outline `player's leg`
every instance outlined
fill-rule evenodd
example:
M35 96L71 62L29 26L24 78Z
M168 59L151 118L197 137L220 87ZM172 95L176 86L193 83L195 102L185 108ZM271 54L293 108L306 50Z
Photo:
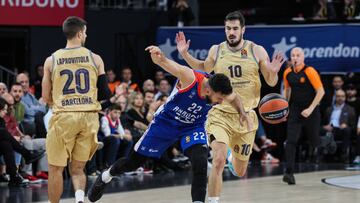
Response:
M98 176L98 177L94 183L90 188L88 192L88 199L92 202L99 200L102 196L106 186L112 179L115 176L117 176L125 172L132 171L136 169L142 165L146 161L147 157L153 157L160 158L163 152L172 144L177 140L175 138L173 141L168 139L164 140L161 136L171 136L168 132L174 133L173 131L164 128L160 122L156 123L157 124L152 123L144 134L141 138L136 144L133 151L128 158L123 158L118 160L108 169Z
M48 196L49 202L54 203L58 203L60 200L63 190L63 177L62 175L64 167L56 166L49 164L48 169L49 176L48 177Z
M222 184L222 175L224 168L226 160L227 152L227 144L224 143L220 141L214 140L210 143L210 146L212 150L213 155L212 166L209 177L208 189L209 197L209 202L214 202L214 203L218 201L221 192Z
M231 150L231 157L228 157L229 164L229 168L235 176L241 177L245 175L248 167L248 164L252 150L253 145L255 140L256 130L252 131L235 136L234 136L230 139L230 143L229 146Z
M72 117L69 117L62 113L53 115L50 121L49 126L49 131L47 135L46 144L46 149L48 160L49 177L48 180L48 198L51 203L58 203L61 197L63 190L63 177L62 175L64 167L67 165L68 158L68 154L70 154L75 143L74 137L68 136L75 134L75 128L69 128L67 122L75 122Z
M78 161L74 159L73 159L70 164L70 172L74 189L75 193L75 198L77 203L80 202L84 202L84 199L85 193L84 193L86 185L86 177L84 171L84 167L85 169L86 162L82 161Z
M231 126L233 126L232 131L233 134L230 135L230 139L227 159L228 159L229 170L236 176L240 177L244 176L247 170L248 162L251 154L255 139L257 130L259 126L259 122L255 111L249 111L249 115L253 123L253 128L249 131L246 124L242 122L239 126L240 119L239 114L232 114L229 120Z
M288 183L289 185L291 184L295 184L295 179L293 175L294 171L296 154L296 148L299 138L301 134L302 124L301 120L299 118L301 112L297 111L291 111L290 109L290 112L287 127L287 138L285 146L286 164L286 168L285 173L283 179L283 181Z
M184 151L185 155L189 157L192 165L192 180L191 191L192 201L199 203L205 202L207 181L207 166L208 150L205 129L202 127L196 128L185 133L181 140L181 146Z
M228 114L213 108L209 113L206 124L206 129L208 137L213 156L212 166L209 177L208 188L208 196L209 202L218 202L221 191L222 185L222 175L226 160L227 152L229 141L230 131L227 124L229 121Z

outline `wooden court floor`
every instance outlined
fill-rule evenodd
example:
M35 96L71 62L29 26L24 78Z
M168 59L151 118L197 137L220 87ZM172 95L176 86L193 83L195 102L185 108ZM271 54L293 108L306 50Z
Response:
M349 189L328 185L320 181L324 178L338 177L342 176L359 175L360 171L341 171L324 171L296 174L296 178L297 184L290 186L281 182L282 176L274 176L246 179L242 179L224 182L223 186L223 190L221 198L221 203L267 203L271 202L282 203L295 203L299 202L314 203L349 203L360 202L360 191L355 189ZM190 186L178 186L176 187L170 187L154 189L150 189L137 191L106 194L97 202L106 203L136 203L140 202L153 203L191 203L190 192ZM67 203L73 203L75 199L65 199L60 202Z

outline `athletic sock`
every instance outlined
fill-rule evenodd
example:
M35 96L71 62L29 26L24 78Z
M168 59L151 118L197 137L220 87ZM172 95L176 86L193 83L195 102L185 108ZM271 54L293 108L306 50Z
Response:
M219 197L208 197L209 203L219 203Z
M109 183L112 179L112 175L111 177L109 170L110 172L110 168L102 173L102 181L105 183Z
M85 194L83 190L76 190L75 195L76 203L80 202L84 202L84 198Z

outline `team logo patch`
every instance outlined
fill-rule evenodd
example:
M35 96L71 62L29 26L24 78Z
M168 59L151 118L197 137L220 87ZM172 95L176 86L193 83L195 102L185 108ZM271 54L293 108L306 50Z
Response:
M189 143L191 140L190 136L186 136L186 140L185 138L186 143Z
M300 83L305 83L305 78L303 77L300 78Z
M235 145L233 149L234 149L234 152L239 153L240 148L239 145Z
M247 50L246 49L242 49L241 52L241 57L243 58L247 58Z

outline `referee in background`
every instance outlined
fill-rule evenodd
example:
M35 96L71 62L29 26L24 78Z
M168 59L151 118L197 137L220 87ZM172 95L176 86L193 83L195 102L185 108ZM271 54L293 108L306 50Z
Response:
M296 47L291 50L291 62L292 66L287 68L284 73L284 89L285 87L284 96L289 102L290 109L287 126L287 139L285 148L286 158L286 170L282 180L290 185L294 185L295 183L294 171L296 148L298 141L302 132L304 132L309 140L311 145L315 148L319 145L320 139L319 135L321 118L319 106L318 106L325 93L319 74L313 67L305 65L304 60L304 53L302 49L298 47Z

